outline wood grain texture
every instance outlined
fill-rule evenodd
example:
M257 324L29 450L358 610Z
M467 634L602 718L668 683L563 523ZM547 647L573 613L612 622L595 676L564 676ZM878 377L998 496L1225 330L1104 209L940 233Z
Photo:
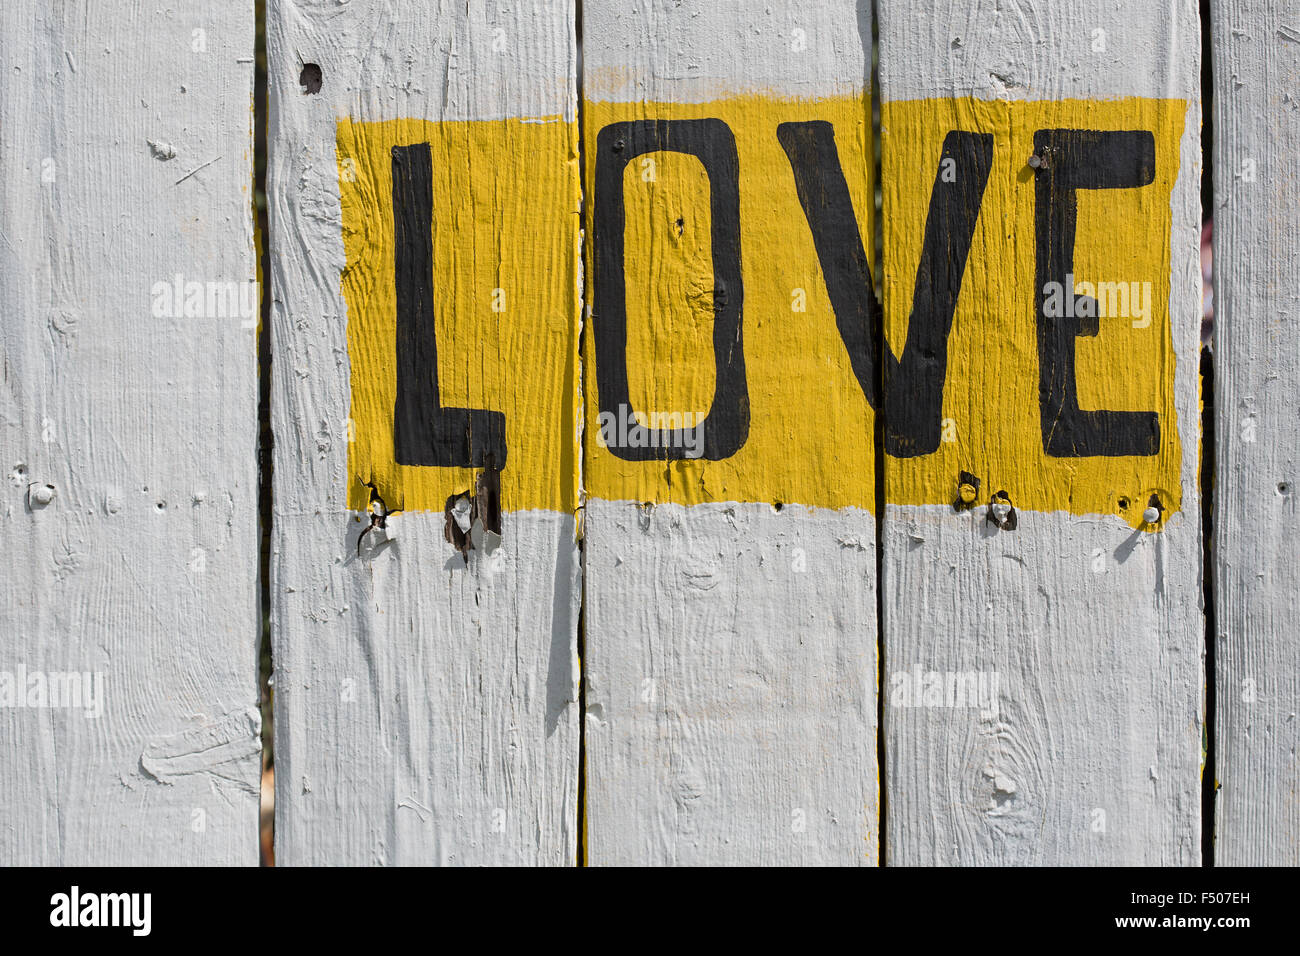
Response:
M958 196L982 196L947 345L943 440L935 452L886 460L882 576L888 865L1095 864L1198 864L1203 698L1197 404L1200 131L1198 18L1195 3L880 0L885 334L897 355L910 334L918 267L945 283L963 239L954 231L943 235L928 263L921 254L930 193L943 191L943 136L952 129L990 136L987 186L956 180ZM1095 338L1069 338L1080 407L1157 415L1160 432L1140 431L1147 453L1046 453L1064 419L1040 412L1042 340L1059 332L1040 312L1036 259L1038 186L1067 154L1048 150L1039 169L1028 163L1040 128L1149 132L1149 159L1129 157L1120 167L1150 176L1142 187L1079 190L1075 251L1076 280L1150 283L1151 314L1102 318ZM1001 490L1017 512L1014 528L993 502ZM1095 436L1104 444L1121 436L1105 422ZM1153 524L1143 518L1153 493L1161 502ZM1083 451L1080 428L1063 433ZM973 484L970 502L959 498L962 483Z
M277 862L291 864L572 864L576 859L578 729L576 633L580 585L575 525L579 210L578 205L574 10L571 2L478 3L274 0L267 9L271 116L268 185L272 232L275 462L274 620L277 766ZM433 293L442 404L503 411L511 454L501 478L504 511L501 546L462 554L444 539L445 496L473 488L481 469L393 466L392 459L393 197L391 147L424 142L440 160L433 165ZM395 514L358 547L368 480ZM320 67L320 92L307 95L297 82L306 63ZM528 139L528 123L558 124L562 135ZM492 308L495 291L504 289L506 308Z
M745 503L644 506L590 499L586 508L587 856L591 865L856 865L874 863L878 849L876 790L874 553L870 512Z
M256 293L252 214L253 4L175 4L165 17L142 5L16 0L0 7L0 301L0 474L0 549L7 563L0 595L0 865L255 865L259 775ZM66 674L82 675L81 696L67 696Z
M1296 757L1300 672L1295 607L1300 588L1297 566L1297 483L1300 479L1300 336L1293 321L1298 295L1296 271L1300 255L1300 118L1297 85L1300 80L1300 12L1291 4L1253 0L1213 3L1215 102L1214 218L1216 433L1215 513L1213 539L1217 654L1217 745L1216 862L1221 865L1300 865L1300 768Z
M840 333L791 162L778 131L786 122L830 124L848 198L869 252L873 217L869 173L870 4L846 2L658 2L616 0L584 6L584 147L589 241L585 370L586 851L591 864L873 864L878 854L873 416ZM599 419L620 361L632 410L648 416L706 414L700 457L642 457ZM735 358L743 354L744 399L726 407L722 381L735 398ZM626 343L607 346L617 312L626 314ZM602 218L622 189L623 225ZM625 286L621 302L601 297L621 271ZM835 248L850 263L856 238L845 233ZM825 196L809 189L814 216L824 215ZM740 264L724 275L726 248L735 249ZM696 142L705 160L675 149Z

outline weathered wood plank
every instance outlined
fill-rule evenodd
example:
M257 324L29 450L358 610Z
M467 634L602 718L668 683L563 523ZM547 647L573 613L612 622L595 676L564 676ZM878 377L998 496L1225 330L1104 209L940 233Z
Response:
M347 5L275 1L269 5L271 118L269 175L274 305L275 546L273 584L276 672L277 860L289 863L571 863L576 860L578 563L575 531L579 208L577 152L575 12L570 1L479 4L357 0ZM490 452L500 481L501 537L463 555L444 539L446 501L483 481ZM360 542L372 491L394 515Z
M256 864L260 754L257 672L258 615L256 285L252 216L253 5L179 5L168 17L139 6L17 0L0 6L0 408L0 548L6 567L0 598L0 865Z
M588 237L585 484L586 849L592 864L874 863L877 856L875 551L873 417L861 383L856 316L844 315L850 349L826 287L864 265L874 213L870 183L870 5L856 2L618 1L584 7L584 133ZM631 411L670 418L649 423L663 447L643 447Z
M887 395L883 594L888 864L1194 864L1199 861L1203 694L1198 457L1199 202L1200 134L1198 17L1193 0L1096 4L1079 0L880 0L885 335L900 363L895 395ZM1108 301L1089 338L1089 319L1054 312L1051 281L1059 303L1084 294ZM1128 306L1101 282L1139 283Z
M1216 863L1223 865L1300 865L1300 766L1297 762L1297 701L1300 697L1300 633L1293 618L1300 589L1297 502L1300 460L1300 335L1293 319L1300 288L1296 279L1300 254L1300 12L1294 5L1266 0L1216 0L1212 9L1215 97L1214 238L1215 306L1216 462L1213 540L1216 624L1217 743Z

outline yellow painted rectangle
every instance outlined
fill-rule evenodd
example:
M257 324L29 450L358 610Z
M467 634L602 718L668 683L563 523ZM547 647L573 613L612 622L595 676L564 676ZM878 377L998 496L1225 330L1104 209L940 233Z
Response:
M1180 509L1182 456L1174 386L1176 360L1170 311L1172 191L1178 176L1187 101L1130 98L1101 101L1026 101L947 99L889 102L882 106L885 333L896 350L904 343L930 193L946 132L955 129L993 133L994 158L949 340L947 381L944 394L945 439L937 453L916 459L887 459L885 485L888 502L911 505L952 503L960 470L981 479L981 504L1002 489L1017 509L1120 515L1136 527L1153 492L1170 514ZM1058 458L1044 454L1039 414L1039 370L1036 340L1035 173L1028 163L1037 129L1148 130L1155 136L1155 181L1142 188L1079 191L1074 273L1078 282L1131 281L1151 283L1151 322L1145 329L1124 318L1101 319L1098 336L1076 339L1079 407L1159 412L1161 442L1157 456ZM1177 321L1198 322L1198 316L1178 316Z
M397 121L337 124L337 146L345 265L341 281L347 308L351 392L348 507L365 511L372 482L390 510L443 510L448 496L474 489L475 469L400 465L394 461L395 346L396 318L391 147L427 142L431 146L433 178L433 275L441 404L501 411L505 413L508 459L501 476L502 510L545 509L572 512L577 504L579 182L576 123L549 118L470 122Z
M583 354L585 398L578 396L578 193L576 126L558 118L480 122L339 122L338 135L354 441L349 448L349 507L365 509L371 481L392 510L442 510L448 496L473 487L473 469L397 465L393 460L395 312L391 147L429 142L434 170L434 290L442 403L505 412L509 456L501 479L504 510L577 508L579 409L586 421L584 480L589 494L606 499L664 502L750 501L875 508L875 415L852 371L778 127L782 122L830 122L866 253L874 259L868 100L863 96L805 101L751 94L702 104L586 103L587 301L592 303L592 196L597 136L608 124L649 119L718 119L735 137L739 174L744 352L751 421L744 445L725 460L625 461L604 448L597 425L599 375L590 320ZM1145 99L1021 102L939 99L884 103L884 329L896 350L904 343L922 237L944 138L953 129L993 134L993 159L950 337L943 399L944 441L933 455L886 461L886 500L906 504L951 504L963 470L981 478L981 498L1003 490L1018 509L1118 514L1136 525L1151 493L1172 513L1180 506L1181 445L1175 404L1170 302L1172 192L1178 173L1186 101ZM1155 457L1054 458L1043 451L1038 402L1034 174L1027 164L1036 129L1150 130L1156 143L1155 180L1141 188L1079 191L1076 280L1150 283L1151 322L1103 319L1098 337L1077 339L1077 387L1081 407L1156 411L1162 440ZM704 414L715 391L709 177L693 155L663 152L640 157L623 171L628 387L632 406L641 412Z
M585 339L586 487L592 496L607 499L690 504L715 501L794 502L827 507L874 507L874 415L856 381L839 335L788 158L776 135L782 122L824 120L833 124L839 156L869 257L872 253L874 206L868 145L871 105L866 96L803 101L752 95L699 104L587 102L585 150L587 197L591 199L597 132L611 122L646 119L721 119L734 134L739 167L741 262L744 289L743 342L750 408L749 436L735 456L722 460L626 461L614 456L599 441L596 361L591 323ZM712 294L708 181L697 159L683 154L657 153L651 179L640 159L628 165L624 177L628 379L632 406L643 413L707 412L713 395ZM586 208L588 303L593 299L592 206Z

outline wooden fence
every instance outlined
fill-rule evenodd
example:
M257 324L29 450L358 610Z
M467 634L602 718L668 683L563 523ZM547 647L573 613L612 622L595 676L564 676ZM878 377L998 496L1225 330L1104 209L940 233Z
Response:
M266 0L267 115L255 110L256 4L180 1L161 13L104 3L13 0L0 12L0 462L7 477L0 528L0 864L255 864L263 761L258 660L266 613L273 655L276 856L280 864L1108 864L1300 864L1297 490L1300 462L1300 13L1277 0L1211 2L1213 208L1202 210L1202 18L1194 0L532 0L489 2ZM1213 362L1202 362L1202 217L1214 220ZM266 122L268 234L255 230L255 131ZM274 483L258 486L259 389L268 386Z

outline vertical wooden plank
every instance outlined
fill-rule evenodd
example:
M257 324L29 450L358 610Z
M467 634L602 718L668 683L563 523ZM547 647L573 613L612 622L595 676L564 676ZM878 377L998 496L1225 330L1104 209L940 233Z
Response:
M256 864L260 754L257 671L257 294L252 222L253 3L179 4L166 18L138 6L16 0L0 7L0 367L0 462L6 477L0 502L0 548L6 564L0 608L0 865Z
M1216 442L1214 569L1216 622L1217 746L1216 863L1227 865L1300 865L1300 805L1295 796L1300 777L1296 756L1296 704L1300 690L1294 610L1300 590L1296 540L1300 446L1295 413L1300 404L1300 337L1292 317L1300 290L1295 277L1300 253L1300 121L1296 100L1300 71L1300 12L1292 5L1264 0L1216 0L1212 8L1215 102L1214 215Z
M273 263L275 494L273 604L276 662L277 860L291 864L570 863L576 860L578 574L576 538L579 191L577 158L575 12L569 0L475 4L358 0L346 5L275 0L269 5L270 199ZM472 493L483 519L470 528L477 548L462 553L443 535L464 536L444 510L461 493ZM361 541L372 496L393 514ZM491 535L493 484L499 484L500 536Z
M586 848L592 864L871 864L878 857L873 416L862 385L861 315L835 311L827 286L863 280L874 215L869 175L870 4L787 0L760 6L738 2L620 0L584 8L584 144L588 246L585 478Z
M1096 4L1077 0L880 0L885 334L900 367L886 406L886 503L882 564L888 864L1195 864L1199 861L1203 694L1198 458L1199 202L1199 23L1193 0Z

